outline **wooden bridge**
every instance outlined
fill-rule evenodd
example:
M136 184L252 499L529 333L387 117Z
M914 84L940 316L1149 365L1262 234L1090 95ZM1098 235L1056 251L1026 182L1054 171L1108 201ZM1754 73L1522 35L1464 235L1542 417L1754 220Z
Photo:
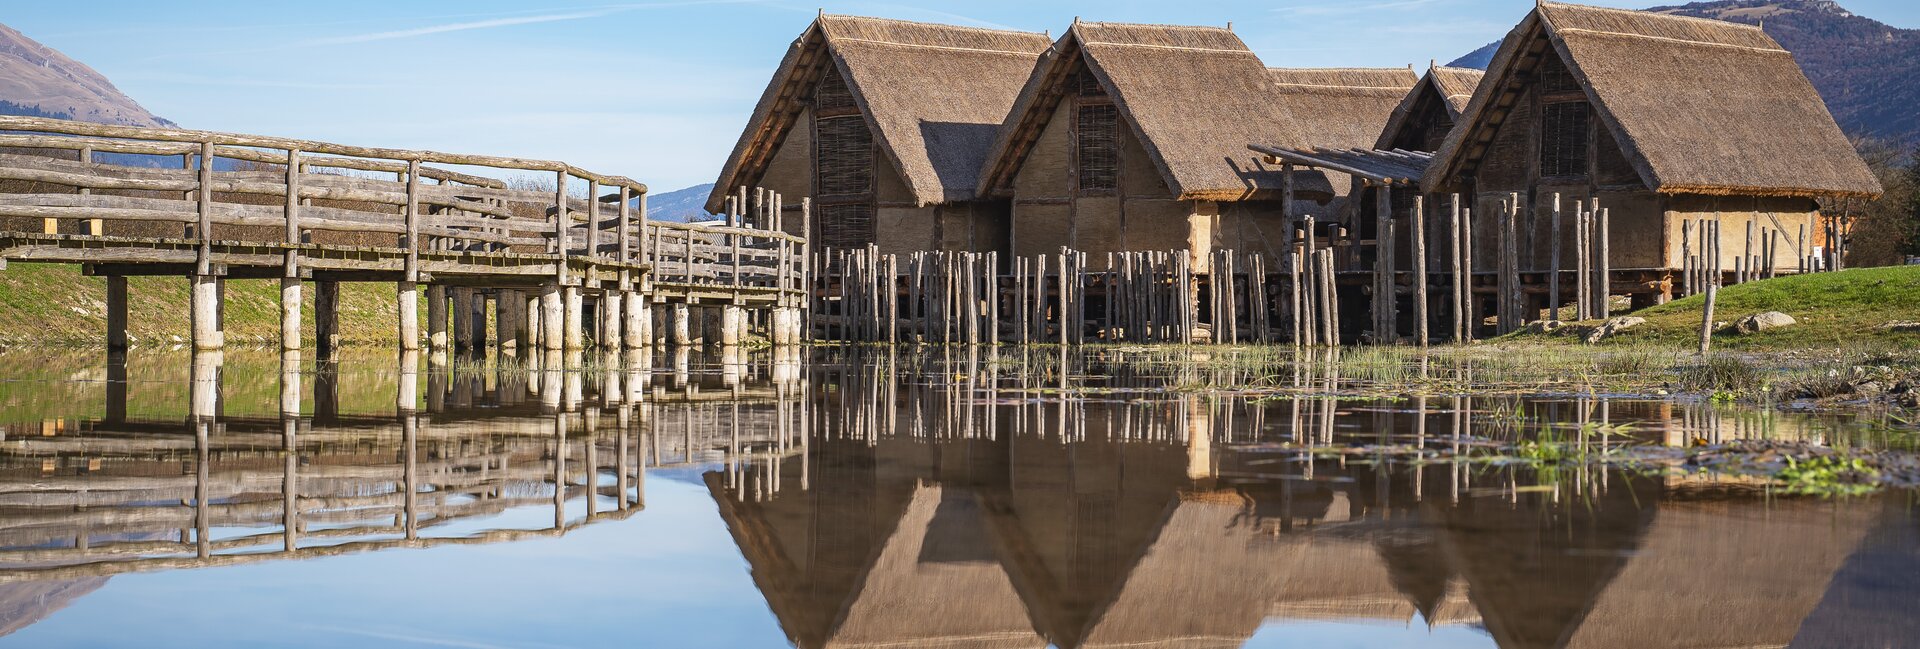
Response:
M336 343L339 282L392 282L398 286L397 331L402 349L421 347L419 289L427 291L427 344L435 347L485 341L485 300L495 302L496 341L553 350L597 346L634 348L694 340L691 307L718 307L717 343L739 343L753 313L761 313L775 344L798 343L808 250L806 238L785 233L778 195L742 190L726 222L691 224L651 221L646 216L647 185L559 162L353 146L253 135L115 126L41 118L0 116L0 270L9 261L83 264L86 274L108 278L108 346L125 347L129 275L178 275L192 279L192 342L198 350L223 347L222 291L225 278L281 279L282 347L299 349L303 286L313 282L317 345L324 354Z

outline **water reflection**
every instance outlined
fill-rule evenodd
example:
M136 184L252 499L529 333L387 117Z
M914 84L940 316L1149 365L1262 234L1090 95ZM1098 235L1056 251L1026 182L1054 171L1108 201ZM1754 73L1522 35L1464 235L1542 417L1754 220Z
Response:
M838 351L708 358L682 350L652 355L545 354L531 358L376 357L329 361L239 353L109 360L101 382L22 369L0 402L0 631L23 630L125 573L259 564L404 548L427 549L548 539L563 543L587 526L628 526L647 517L649 475L697 481L714 516L691 524L725 528L744 570L701 572L700 580L750 579L785 639L796 646L1173 647L1309 644L1537 647L1911 646L1920 576L1920 529L1906 495L1857 500L1766 498L1737 478L1656 475L1613 468L1425 461L1405 448L1447 449L1532 435L1592 436L1596 445L1758 437L1874 442L1872 432L1847 418L1763 413L1716 406L1595 397L1435 396L1375 401L1308 391L1258 396L1180 389L1201 383L1245 384L1244 368L1211 364L1145 365L1118 354ZM1338 388L1337 363L1299 366L1279 383ZM555 626L541 636L563 645L569 629Z

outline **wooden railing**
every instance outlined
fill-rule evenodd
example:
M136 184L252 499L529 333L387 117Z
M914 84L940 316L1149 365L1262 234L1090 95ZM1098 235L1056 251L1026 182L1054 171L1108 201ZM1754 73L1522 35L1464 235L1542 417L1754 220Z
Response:
M806 239L776 230L778 218L758 219L751 228L737 210L724 226L655 222L646 217L647 186L626 177L597 173L556 161L353 146L305 140L203 131L130 127L30 117L0 116L0 217L12 217L1 231L133 239L185 239L199 242L205 252L217 241L284 245L290 275L298 263L298 251L310 246L360 246L404 253L412 280L420 253L509 253L558 256L563 284L569 262L656 269L678 284L799 289Z

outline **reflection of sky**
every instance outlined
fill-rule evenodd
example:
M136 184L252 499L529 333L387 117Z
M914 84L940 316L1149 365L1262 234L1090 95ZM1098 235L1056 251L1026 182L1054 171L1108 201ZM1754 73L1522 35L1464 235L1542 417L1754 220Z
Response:
M242 566L122 575L45 619L0 640L0 647L420 647L785 646L785 638L747 573L746 567L704 487L657 480L647 485L647 510L624 521L601 521L558 538L474 546L447 546L426 550L392 550L298 561L271 561ZM545 515L551 525L551 509L526 512L526 516Z
M1250 648L1311 647L1319 649L1363 649L1413 647L1439 649L1496 647L1495 641L1484 631L1474 626L1439 626L1429 629L1417 616L1405 625L1382 623L1377 621L1329 622L1268 621L1242 646Z

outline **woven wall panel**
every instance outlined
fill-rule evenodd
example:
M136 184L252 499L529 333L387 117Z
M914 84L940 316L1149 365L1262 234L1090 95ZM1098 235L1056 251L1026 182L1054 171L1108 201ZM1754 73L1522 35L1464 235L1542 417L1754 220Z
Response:
M816 172L816 197L823 202L837 196L863 195L872 192L874 176L874 156L872 136L864 117L857 115L822 118L815 120Z
M849 109L856 107L850 90L843 78L835 67L829 65L816 86L814 98L814 102L816 111L822 110Z
M819 205L814 218L819 222L818 245L833 249L852 249L863 248L874 241L873 223L874 207L866 202L843 204Z
M1540 175L1544 177L1585 176L1588 171L1588 156L1591 113L1589 105L1583 101L1550 103L1543 106L1540 154Z
M1117 188L1119 163L1119 121L1116 107L1110 104L1084 105L1078 108L1076 123L1076 146L1079 175L1079 188L1083 191L1109 191Z

